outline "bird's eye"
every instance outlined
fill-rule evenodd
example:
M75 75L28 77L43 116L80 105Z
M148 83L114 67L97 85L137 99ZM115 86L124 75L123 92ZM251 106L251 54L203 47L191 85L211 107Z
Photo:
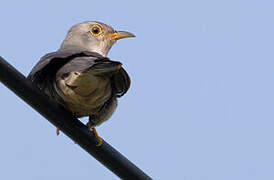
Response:
M96 25L91 26L90 31L90 33L94 36L98 36L103 33L102 30L101 26L100 26L96 24Z

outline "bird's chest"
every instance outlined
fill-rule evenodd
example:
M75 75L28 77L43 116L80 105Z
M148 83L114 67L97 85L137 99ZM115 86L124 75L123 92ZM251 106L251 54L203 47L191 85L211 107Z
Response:
M77 72L72 72L65 75L56 80L56 88L57 92L63 99L68 109L78 116L86 116L99 113L100 108L110 99L111 95L111 86L110 79L106 77L102 77L96 76L86 73L85 74Z

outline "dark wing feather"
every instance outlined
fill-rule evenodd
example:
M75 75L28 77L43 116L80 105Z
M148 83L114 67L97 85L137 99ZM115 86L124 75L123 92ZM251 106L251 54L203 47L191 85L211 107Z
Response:
M105 62L110 60L96 53L78 50L64 50L51 53L50 53L42 57L40 61L36 64L30 73L27 78L31 80L35 85L49 96L54 99L58 101L59 103L64 104L63 100L59 96L56 92L54 88L54 83L56 76L57 71L61 68L66 64L72 62L78 63L77 60L83 61L85 58L86 60L90 59L92 63L89 65L98 64L103 64L106 68L110 66ZM130 80L129 76L125 70L122 67L118 72L114 74L111 78L113 93L116 97L120 97L124 95L128 90L130 86ZM77 68L83 68L82 70L88 69L92 66L87 66L83 67L78 65ZM70 71L67 68L63 71ZM114 60L112 64L116 65ZM87 61L84 62L88 63Z
M121 97L127 92L130 87L130 82L131 84L130 78L126 71L122 68L121 68L118 73L113 76L112 79L112 86L116 95L117 98Z
M51 53L50 53L42 57L40 61L36 64L30 73L27 78L31 80L38 88L44 92L49 96L54 99L63 104L62 100L56 92L54 88L54 83L57 71L63 66L68 63L74 59L78 57L94 57L94 59L106 59L100 55L99 54L85 51L71 50L61 50L63 51L59 51Z
M91 56L100 59L106 59L100 55L96 53L84 51L76 50L61 50L63 51L58 51L51 53L47 54L41 58L41 59L34 67L28 76L28 80L29 79L34 82L40 83L36 81L41 81L41 77L43 81L44 76L43 75L50 73L56 74L57 70L74 58L76 57L83 56Z

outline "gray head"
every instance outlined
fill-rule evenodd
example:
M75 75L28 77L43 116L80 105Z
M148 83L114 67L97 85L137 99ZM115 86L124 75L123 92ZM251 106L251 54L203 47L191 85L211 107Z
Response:
M69 31L65 39L62 44L60 49L71 49L71 48L75 49L88 50L86 51L96 52L102 55L102 56L106 56L108 52L114 43L118 40L123 38L134 37L136 37L131 33L123 31L116 31L111 27L103 23L92 21L88 21L73 26Z

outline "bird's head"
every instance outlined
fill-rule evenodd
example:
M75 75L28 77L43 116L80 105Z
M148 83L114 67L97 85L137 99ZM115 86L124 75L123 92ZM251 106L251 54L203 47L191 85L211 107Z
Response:
M69 31L65 39L62 44L60 49L66 49L75 48L83 50L85 50L98 53L102 55L103 56L107 56L107 54L110 49L115 42L120 39L132 37L135 37L135 35L131 33L124 31L117 31L115 30L111 27L103 23L92 21L87 21L89 22L84 22L73 26Z

